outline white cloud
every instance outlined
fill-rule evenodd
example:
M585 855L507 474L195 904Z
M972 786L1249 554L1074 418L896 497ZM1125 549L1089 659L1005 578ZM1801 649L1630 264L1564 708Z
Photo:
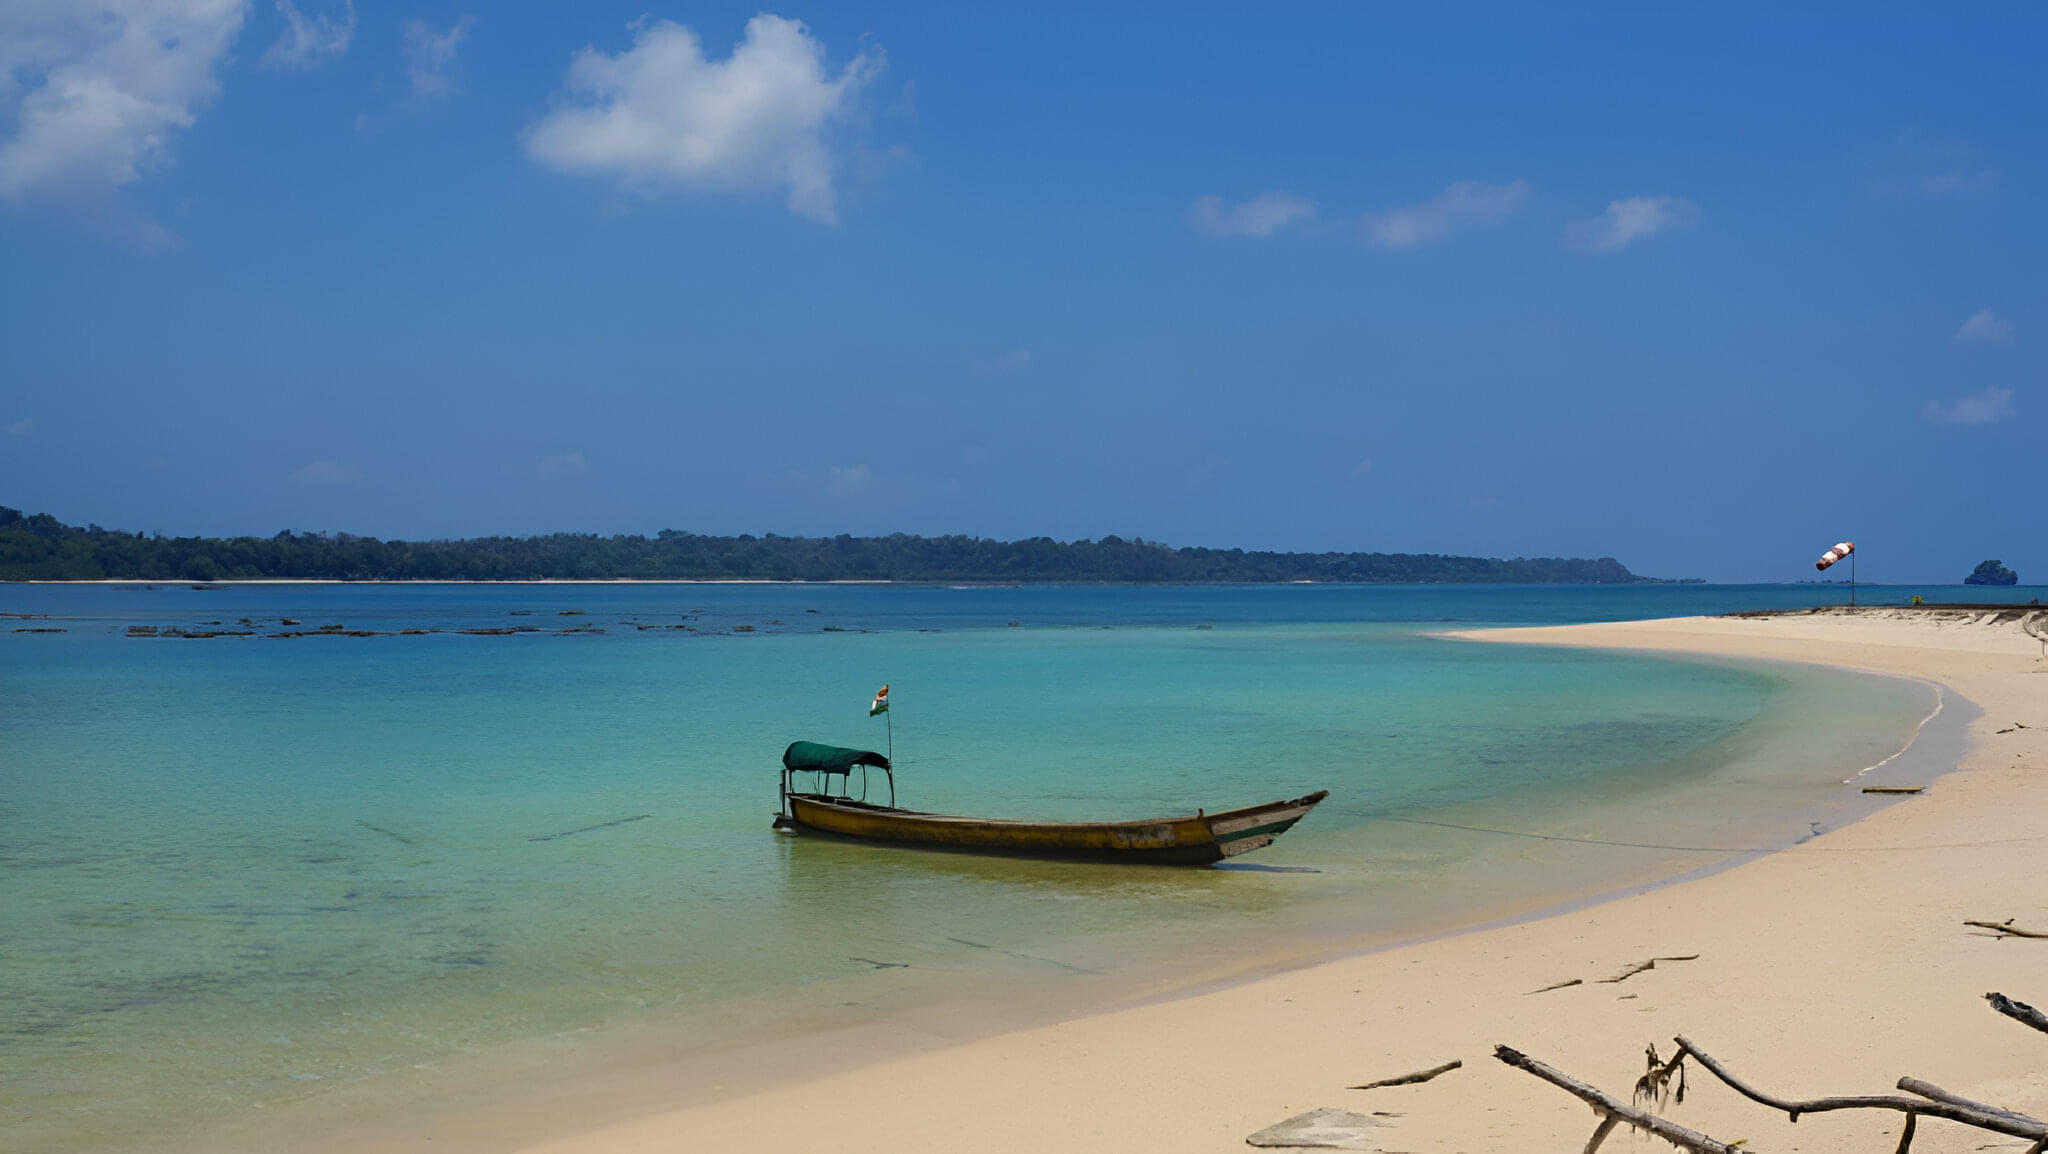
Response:
M1563 241L1565 247L1579 251L1601 253L1617 251L1639 240L1669 229L1694 227L1700 218L1700 210L1694 202L1680 197L1635 197L1609 202L1603 216L1575 221L1567 225Z
M278 10L288 24L285 32L263 55L261 62L266 67L289 68L311 68L323 59L342 55L351 43L356 23L356 14L352 0L343 0L344 15L339 19L327 14L308 15L300 10L294 0L276 0Z
M474 21L472 16L465 14L444 32L436 32L421 20L408 20L401 26L402 52L406 61L408 75L415 94L424 97L442 94L452 89L453 83L448 74L458 48Z
M1433 198L1419 204L1386 212L1366 214L1363 224L1364 238L1370 243L1386 248L1405 249L1435 242L1465 229L1499 224L1519 208L1530 190L1526 181L1517 180L1505 185L1493 186L1474 181L1457 181Z
M1949 403L1929 400L1925 410L1931 418L1939 421L1962 424L1983 424L1998 421L2014 412L2013 389L1993 386L1974 396L1964 397Z
M826 488L831 495L841 497L854 495L867 488L872 481L872 471L867 463L859 463L848 467L834 466L830 468Z
M34 420L25 418L8 424L4 429L9 436L25 436L34 429Z
M1029 366L1032 356L1029 349L1021 347L988 361L979 361L974 364L975 374L983 376L994 376L1007 375L1022 371Z
M1218 196L1204 196L1195 201L1186 214L1188 222L1194 230L1208 236L1261 238L1269 236L1294 223L1314 216L1314 206L1306 199L1275 189L1230 207Z
M292 474L292 479L301 484L346 485L359 482L363 475L359 468L329 459L313 461Z
M1960 341L1976 343L2001 343L2011 340L2012 330L2010 323L1998 317L1990 309L1984 309L1971 316L1957 331L1954 338Z
M116 190L170 164L173 141L219 93L217 69L246 14L246 0L102 0L72 5L50 0L10 0L0 7L0 132L0 200L15 205L46 200L78 209L106 211ZM139 219L129 222L143 240L165 240L161 227Z
M554 477L581 473L588 470L588 463L583 453L573 451L546 455L537 465L537 473L543 477Z
M1964 195L1987 191L1995 187L1998 181L1997 170L1974 170L1956 169L1925 177L1920 182L1920 190L1928 196L1937 197Z
M1361 459L1354 467L1351 472L1352 477L1358 477L1367 474L1372 468L1372 461L1369 459Z
M825 68L825 48L802 23L763 13L749 20L743 37L726 60L708 60L694 31L666 20L639 23L632 47L612 57L588 46L572 58L561 106L534 125L524 141L531 157L548 168L613 175L628 189L650 195L669 188L747 192L786 189L789 210L826 225L836 224L835 159L827 134L854 114L862 88L884 67L880 52L865 49L834 76Z

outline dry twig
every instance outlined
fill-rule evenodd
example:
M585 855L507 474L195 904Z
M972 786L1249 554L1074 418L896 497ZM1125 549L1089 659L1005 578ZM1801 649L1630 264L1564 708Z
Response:
M2001 936L2034 939L2048 939L2048 932L2035 930L2014 926L2012 917L2002 922L1995 922L1984 920L1965 920L1963 924L1994 931Z
M1647 1046L1647 1071L1636 1083L1633 1093L1634 1102L1651 1106L1661 1110L1673 1101L1682 1104L1685 1096L1685 1084L1683 1062L1683 1051L1676 1052L1668 1062L1661 1061L1655 1045Z
M1621 982L1639 973L1654 969L1658 962L1673 962L1695 960L1699 958L1699 954L1690 955L1654 957L1641 962L1631 964L1625 967L1613 977L1599 980L1604 984L1613 984Z
M1355 1090L1363 1090L1411 1084L1423 1083L1462 1066L1462 1060L1453 1060L1436 1066L1395 1077L1375 1081L1347 1088Z

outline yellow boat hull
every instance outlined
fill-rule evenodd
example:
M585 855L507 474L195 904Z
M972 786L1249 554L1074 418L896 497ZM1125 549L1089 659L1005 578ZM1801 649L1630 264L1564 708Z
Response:
M788 793L788 814L777 817L776 827L845 838L979 853L1159 864L1206 864L1268 845L1328 795L1324 790L1303 797L1218 813L1137 821L1069 823L1017 821L924 813L815 794Z

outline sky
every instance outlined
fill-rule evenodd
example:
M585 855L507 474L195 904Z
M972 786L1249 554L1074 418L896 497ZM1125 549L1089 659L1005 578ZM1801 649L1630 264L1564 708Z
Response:
M554 531L1124 537L1220 547L1618 558L1640 574L1799 581L1829 544L1854 538L1864 581L1955 582L1986 557L2047 582L2048 112L2038 81L2048 10L2032 6L1714 5L835 5L358 3L330 0L11 0L0 8L0 504L128 530L217 535L330 530L408 539Z

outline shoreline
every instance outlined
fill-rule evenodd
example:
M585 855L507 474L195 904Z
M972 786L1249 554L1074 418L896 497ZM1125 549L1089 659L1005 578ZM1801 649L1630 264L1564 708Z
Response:
M1981 1007L1985 988L2039 1000L2048 954L1967 934L1962 919L2017 916L2023 924L2048 923L2048 845L2013 792L2048 801L2043 729L2048 723L2027 675L2048 671L2019 630L1968 632L1945 624L1849 619L1703 619L1469 632L1475 640L1790 660L1931 679L1986 711L1936 787L1806 843L1571 909L1465 929L1207 990L868 1066L815 1081L622 1122L521 1149L550 1154L610 1154L691 1146L770 1150L801 1141L805 1102L850 1103L835 1125L841 1150L954 1150L970 1132L976 1149L1244 1150L1243 1135L1313 1107L1402 1111L1386 1141L1403 1150L1571 1148L1591 1130L1581 1104L1486 1057L1493 1042L1507 1042L1623 1096L1639 1070L1643 1043L1689 1032L1756 1083L1787 1094L1881 1092L1907 1072L2037 1115L2048 1101L2048 1060L2034 1039ZM1758 1149L1878 1149L1897 1139L1890 1116L1816 1115L1797 1128L1706 1079L1671 1117L1722 1137L1750 1136ZM1361 1093L1343 1086L1459 1057L1467 1068L1427 1084ZM1701 960L1642 974L1618 994L1596 976L1645 956L1693 953ZM1929 1127L1915 1149L1974 1150L1979 1133ZM1552 978L1583 976L1585 985L1532 995ZM1845 975L1841 943L1858 943Z
M1107 1117L1090 1134L1132 1149L1242 1149L1243 1134L1315 1105L1362 1107L1449 1094L1451 1088L1413 1087L1364 1097L1340 1088L1372 1073L1359 1065L1357 1038L1346 1032L1299 1040L1309 1051L1328 1050L1334 1063L1313 1103L1282 1096L1263 1109L1244 1108L1238 1122L1189 1127L1189 1119L1217 1113L1216 1103L1257 1096L1239 1082L1213 1083L1216 1062L1203 1062L1200 1023L1213 1015L1258 1021L1271 1009L1247 1010L1281 988L1324 987L1316 996L1343 1003L1349 990L1392 979L1411 996L1426 1002L1434 991L1403 980L1403 970L1422 963L1454 970L1499 943L1553 938L1573 922L1599 923L1628 906L1664 902L1687 904L1688 896L1769 863L1840 848L1835 839L1943 798L1960 769L1967 771L1984 740L1978 734L1969 753L1947 751L1949 774L1934 795L1886 805L1864 819L1792 849L1735 853L1644 885L1635 884L1521 911L1308 959L1272 958L1119 1003L1119 1008L1088 1007L1081 1016L1042 1026L1012 1012L1013 1031L992 1036L950 1033L951 1022L908 1019L851 1025L823 1023L728 1054L727 1075L753 1069L755 1076L717 1087L673 1088L690 1067L652 1054L644 1069L616 1069L613 1085L580 1076L533 1101L472 1093L457 1101L432 1101L434 1123L400 1133L387 1130L372 1136L346 1125L316 1140L316 1148L341 1150L372 1144L395 1149L526 1149L531 1139L564 1134L533 1148L556 1154L592 1154L716 1145L732 1149L780 1149L803 1139L790 1125L805 1114L811 1094L858 1093L863 1105L855 1113L862 1138L847 1137L844 1149L956 1149L962 1126L1000 1106L986 1086L1004 1084L1000 1097L1058 1101L1060 1118L1004 1116L1007 1138L974 1141L978 1148L1021 1151L1051 1144L1084 1150L1094 1142L1076 1139L1070 1124L1085 1120L1096 1087L1066 1078L1061 1053L1089 1068L1102 1067L1101 1054L1120 1055L1099 1073L1113 1083L1126 1069L1164 1067L1205 1088L1199 1094L1171 1086L1119 1106L1131 1119L1129 1131ZM1759 653L1744 645L1717 653L1670 642L1669 629L1693 620L1710 626L1754 628L1755 620L1676 619L1664 622L1478 631L1450 635L1481 640L1663 650L1676 655L1832 665L1930 680L1969 700L1955 677L1930 677L1923 668L1886 668L1798 652ZM1477 1078L1487 1079L1486 1101L1493 1104L1500 1092L1529 1099L1526 1123L1550 1117L1570 1101L1524 1076L1487 1070L1483 1051L1467 1045L1460 1054L1468 1069L1442 1081L1465 1084L1462 1095L1472 1098ZM1569 1071L1617 1091L1626 1090L1646 1036L1606 1045L1603 1057L1626 1059L1612 1076L1583 1063L1557 1062ZM1233 1046L1222 1070L1247 1059L1285 1064L1299 1048L1276 1036L1263 1045ZM1371 1067L1382 1074L1440 1061L1415 1049L1412 1036ZM1434 1130L1404 1122L1398 1147L1405 1150L1466 1148L1437 1142ZM1121 1036L1127 1026L1141 1021L1149 1032L1184 1038L1189 1048L1143 1046ZM1541 1034L1506 1032L1499 1038L1553 1061L1558 1060ZM1517 1012L1573 1005L1571 989L1510 1006ZM1632 982L1632 991L1685 980L1688 974L1661 970ZM903 1096L899 1091L935 1079L957 1091L943 1101L920 1089ZM980 1089L960 1081L955 1067L964 1064L988 1077ZM1559 1130L1554 1142L1584 1141L1576 1120ZM1742 1117L1740 1134L1754 1134L1769 1121L1766 1117ZM529 1048L526 1062L546 1065L546 1041ZM1679 1022L1675 1032L1691 1031L1711 1048L1702 1024ZM1411 1024L1386 1036L1435 1035L1434 1025L1418 1030ZM1036 1077L1027 1090L1013 1085L1020 1064ZM1644 945L1651 954L1693 952L1673 946ZM1931 715L1900 754L1917 749ZM1929 1064L1910 1071L1941 1078L1942 1069ZM1505 1131L1516 1136L1512 1146L1530 1137L1516 1126ZM1815 1092L1848 1091L1833 1080ZM2015 982L2014 996L2040 995ZM2029 921L2033 909L2002 912ZM1823 1128L1814 1120L1803 1128L1809 1136ZM1889 1081L1874 1086L1854 1083L1859 1089L1884 1089ZM1612 636L1647 631L1651 638ZM1416 1055L1405 1067L1396 1053ZM1174 1141L1147 1144L1169 1132ZM1956 1012L1988 1017L1981 1008ZM1964 1017L1964 1026L1992 1027ZM1644 995L1628 994L1624 1008ZM1783 1140L1761 1148L1786 1148ZM564 1124L565 1114L584 1121Z
M982 589L1078 585L1123 588L1176 588L1322 586L1340 588L1412 587L1619 588L1678 586L1808 589L1827 587L1828 582L1754 582L1695 579L1645 579L1629 582L1512 582L1498 581L1436 582L1371 581L1357 582L1290 579L1259 581L1164 581L931 577L927 578L830 578L826 579L726 577L696 578L512 578L483 579L445 578L224 578L202 581L181 577L125 578L17 578L0 581L0 586L165 586L205 590L273 586L408 586L471 585L482 586L563 585L616 586L653 585L885 586L950 587ZM1866 607L1908 610L1976 609L1981 610L2038 608L2038 598L2033 602L1952 602ZM1865 583L1862 589L1952 589L1973 591L2047 589L2042 585L1976 586L1908 582L1891 584ZM1770 614L1813 611L1804 609L1749 611Z
M943 584L942 580L899 582L892 579L830 579L820 580L761 578L592 578L460 579L338 578L230 578L199 582L188 578L153 578L41 579L29 578L6 582L19 585L124 586L182 586L201 591L247 587L329 585L373 586L386 585L750 585L848 585Z

